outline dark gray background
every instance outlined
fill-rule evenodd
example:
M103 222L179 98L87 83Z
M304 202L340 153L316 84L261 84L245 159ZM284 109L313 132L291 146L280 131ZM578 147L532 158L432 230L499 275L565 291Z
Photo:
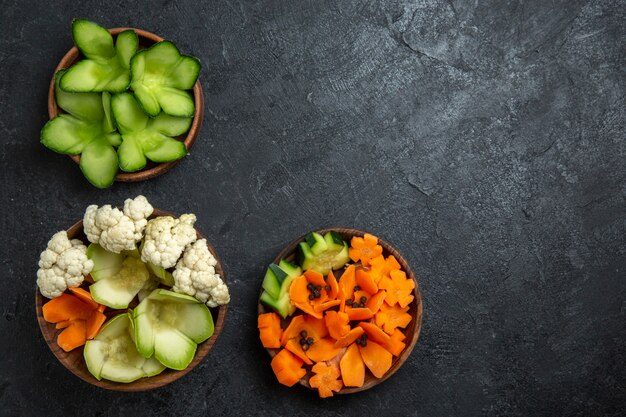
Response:
M624 415L626 399L626 158L625 137L626 5L624 1L363 1L193 1L131 2L99 1L2 1L0 31L0 108L3 295L0 299L0 414L61 416L238 415L367 416L371 415L460 416L489 415L591 416ZM106 392L79 381L57 362L43 341L35 320L34 294L37 257L52 233L74 223L89 203L117 203L141 193L160 209L198 214L198 227L209 237L224 260L233 297L224 333L206 360L185 378L159 391L134 394ZM256 300L264 268L288 241L316 227L348 225L371 231L398 245L418 275L424 298L424 331L411 357L396 376L368 392L323 401L301 387L286 389L276 382L256 333ZM55 154L38 144L39 130L47 120L46 99L51 72L71 44L70 21L80 15L110 27L135 26L160 34L201 59L205 106L204 126L190 156L165 176L139 184L116 184L106 192L91 188L69 158Z

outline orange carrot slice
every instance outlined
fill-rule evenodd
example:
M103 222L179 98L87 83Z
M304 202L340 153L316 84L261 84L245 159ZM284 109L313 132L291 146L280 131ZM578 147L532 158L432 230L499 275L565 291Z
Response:
M55 329L62 329L66 328L71 325L73 321L71 320L65 320L56 323Z
M86 340L86 326L84 320L77 320L72 322L72 324L66 328L58 335L57 339L57 343L66 353L76 348L85 344Z
M308 297L310 293L307 287L308 282L305 276L300 276L293 281L289 288L289 296L292 303L308 303Z
M350 331L349 320L347 313L341 312L331 311L327 311L324 318L326 326L330 335L333 339L338 340L344 336Z
M279 382L282 384L290 387L297 383L300 379L306 375L306 370L302 369L302 361L287 350L283 349L271 360L271 366Z
M349 299L353 297L354 289L356 284L355 271L355 265L349 265L346 269L342 275L339 280L339 288L343 290L343 295L345 299Z
M45 320L52 323L56 323L61 321L81 319L84 320L88 319L91 313L92 309L91 307L74 296L66 293L63 293L58 297L51 300L45 304L42 308L43 315Z
M365 347L359 346L360 354L364 363L372 373L372 374L378 378L382 378L384 375L390 368L392 364L392 354L375 342L368 340Z
M106 306L102 304L98 306L97 310L102 313L104 313L104 312L106 308Z
M335 342L335 347L345 347L351 344L363 334L364 332L363 328L359 327L356 327L351 330L345 335L341 338Z
M316 374L309 379L309 385L314 388L318 389L319 396L322 398L332 397L334 392L340 391L343 386L342 381L338 379L340 376L340 372L336 364L327 365L323 363L318 363L312 367L312 371Z
M98 333L101 327L106 320L106 316L100 312L96 308L92 313L90 317L86 322L86 338L89 340L93 339Z
M308 365L311 365L313 362L309 358L297 339L289 339L286 344L285 348L295 355Z
M294 305L305 313L316 318L321 319L323 316L321 312L314 311L314 307L307 302L293 302Z
M305 319L306 326L312 331L314 340L328 336L328 330L324 319L307 316Z
M329 299L333 300L337 298L339 292L339 288L338 283L332 271L333 270L331 270L328 275L326 281L327 284L330 288L329 292L328 290L328 295Z
M378 290L377 285L369 272L361 269L356 271L356 282L359 287L364 291L371 295L375 294Z
M336 357L342 349L334 346L335 341L329 338L322 338L310 345L306 353L309 359L315 362L319 362L328 361Z
M277 313L272 312L259 315L258 318L258 327L260 335L260 340L262 341L262 345L267 348L279 348L281 345L282 329L280 325L280 318Z
M376 313L375 318L376 325L382 328L387 334L392 334L397 327L405 328L412 319L408 312L408 306L404 308L397 306L390 307L384 302L379 311Z
M391 337L384 332L381 328L372 323L364 322L357 324L363 328L368 337L368 341L372 341L380 344L385 347L391 340Z
M348 348L340 360L340 367L341 375L344 385L347 386L361 387L364 383L365 371L365 366L358 348L357 344L351 344Z
M386 291L384 290L380 290L375 294L368 299L366 303L366 307L372 311L372 313L376 314L379 310L385 299L386 295Z
M382 278L378 287L387 291L385 302L391 306L398 304L402 307L405 307L413 301L414 297L411 293L415 287L415 282L411 279L407 279L406 275L404 271L390 271L390 277Z
M98 303L94 301L90 293L87 291L79 287L74 287L76 288L69 288L70 291L77 297L82 301L93 308L93 309L97 309L100 305Z
M367 308L352 308L347 310L348 317L350 321L355 321L366 320L372 317L373 317L373 313Z
M318 312L322 312L332 307L337 306L341 304L341 300L336 299L334 300L326 301L326 302L318 304L313 306L314 311Z
M385 277L389 277L389 273L394 270L400 270L401 266L393 255L385 258L381 255L370 261L371 270L371 274L374 281L378 284L381 279Z
M318 285L322 287L323 288L326 284L326 283L322 274L313 270L308 270L304 272L304 275L309 283L313 283L312 284L317 286Z
M406 345L403 341L406 337L400 330L396 328L392 334L391 334L389 342L385 344L382 344L385 348L395 356L400 356L403 350L405 349Z
M378 238L370 234L365 233L364 237L353 237L351 240L351 246L349 250L349 257L355 262L361 261L362 265L367 266L369 265L370 260L378 256L382 255L382 246L378 245Z

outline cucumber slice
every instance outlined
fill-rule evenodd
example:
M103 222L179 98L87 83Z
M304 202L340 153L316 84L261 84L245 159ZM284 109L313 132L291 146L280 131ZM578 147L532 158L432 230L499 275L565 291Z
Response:
M130 67L130 61L132 57L138 49L139 43L137 34L132 30L127 30L120 33L117 37L115 46L118 58L121 64L124 68L129 69Z
M134 96L128 93L114 95L112 102L112 107L114 116L123 139L122 144L118 150L120 161L120 167L125 171L132 172L144 167L146 158L158 163L177 160L187 155L187 150L183 142L174 139L160 132L179 133L190 124L190 119L168 116L161 113L154 119L149 119Z
M299 262L304 270L314 270L326 276L332 269L338 269L344 266L349 260L347 243L343 240L339 234L331 234L335 232L329 232L322 238L325 248L322 252L315 253L310 243L315 242L314 244L318 246L321 235L314 233L307 235L306 242L301 242L298 247L297 257Z
M95 23L85 19L75 19L72 23L72 35L75 42L83 55L88 58L92 59L107 58L113 58L116 54L112 37L108 30L101 26Z
M144 286L150 277L147 267L139 259L129 256L124 259L120 271L115 275L105 279L101 279L89 287L94 300L99 303L115 309L122 309L127 308L129 304Z
M146 263L151 273L163 284L170 287L174 286L174 279L172 273L159 266L157 266L149 262Z
M133 312L133 317L135 329L135 338L138 350L145 358L153 355L164 365L170 368L179 370L187 367L194 357L197 343L201 343L213 335L214 329L214 323L210 312L206 305L189 296L162 289L156 289L146 298L139 305Z
M112 118L111 101L111 94L107 92L103 92L101 97L103 112L103 130L106 132L114 132L116 129L114 122ZM117 146L120 143L114 144L111 145ZM94 94L92 93L81 93L84 94Z
M295 311L295 307L291 303L287 292L287 296L276 299L272 298L266 291L263 291L260 298L260 301L267 306L273 309L280 315L284 318L290 315Z
M278 298L281 290L282 282L286 279L287 275L279 266L272 263L267 270L262 284L262 288L269 294L271 298L276 299Z
M162 41L145 50L135 54L131 60L131 87L146 113L153 117L157 115L161 109L170 115L191 117L196 109L191 95L185 91L192 88L196 81L200 70L200 63L196 58L180 54L175 45L167 41Z
M118 157L116 152L104 137L96 138L84 148L81 155L79 166L85 177L91 184L98 188L107 188L113 184L118 168Z
M191 126L193 118L177 117L169 115L165 113L161 113L159 116L151 120L151 125L152 129L164 135L171 137L175 137L183 134L187 132Z
M297 277L301 275L302 275L302 269L296 265L283 259L284 260L281 260L278 266L279 266L281 270L291 277Z
M86 342L84 350L85 361L90 372L99 380L103 378L113 381L126 383L131 382L143 377L157 375L166 368L153 358L147 359L142 357L138 352L131 336L132 324L130 314L126 313L116 316L107 322L95 338Z
M167 367L176 370L183 370L190 364L193 359L197 347L196 343L174 328L164 328L155 333L155 356L157 360Z
M104 97L97 93L73 93L67 92L59 88L55 88L55 98L58 106L68 113L79 119L97 123L103 119L105 109L103 109ZM55 75L55 83L58 83L67 70L59 70Z
M305 236L305 240L306 244L310 247L311 251L314 255L318 255L327 250L328 246L323 236L316 232L312 232Z
M91 140L93 134L96 133L91 125L68 114L62 114L57 117L47 122L42 129L40 139L42 144L48 148L58 153L73 155L80 154Z
M87 249L87 257L93 261L94 265L90 274L96 282L102 279L107 279L118 274L122 267L122 264L126 256L123 253L117 254L107 251L99 245L91 242Z

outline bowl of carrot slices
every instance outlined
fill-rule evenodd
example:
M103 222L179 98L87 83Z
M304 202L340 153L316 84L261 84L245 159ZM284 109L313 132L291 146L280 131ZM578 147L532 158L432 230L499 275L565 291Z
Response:
M271 367L279 383L290 387L299 384L314 390L323 398L366 390L382 382L393 375L409 357L419 337L423 308L419 287L414 275L405 258L389 243L363 231L347 228L331 228L310 233L295 240L283 249L266 271L258 306L258 326L261 342L271 357Z

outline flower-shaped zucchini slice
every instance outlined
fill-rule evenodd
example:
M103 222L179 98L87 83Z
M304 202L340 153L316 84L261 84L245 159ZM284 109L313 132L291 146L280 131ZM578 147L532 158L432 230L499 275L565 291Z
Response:
M162 109L165 113L175 116L191 117L195 110L194 102L189 92L185 91L193 87L198 77L201 66L199 60L191 56L182 55L174 44L168 41L162 41L145 50L138 52L131 60L131 87L145 112L152 117L157 116Z
M55 96L57 105L68 113L63 113L46 123L41 132L41 141L43 145L58 153L72 155L81 155L80 168L87 179L95 186L99 188L105 188L111 185L118 170L118 160L116 150L112 147L121 144L121 136L115 132L110 109L110 95L106 93L73 93L64 91L59 87L59 83L67 70L60 70L55 77Z
M75 19L72 24L72 36L77 47L86 58L80 61L68 69L61 81L60 85L63 90L74 92L118 92L125 91L130 83L130 60L137 50L138 46L138 38L134 30L128 30L119 34L114 45L113 39L108 30L97 24L83 19Z
M180 159L188 153L184 142L172 138L186 132L190 128L192 118L171 116L162 112L156 117L151 119L146 115L133 95L129 93L122 93L112 96L112 107L113 115L119 130L122 135L122 143L118 150L120 168L124 171L133 172L144 168L148 159L156 163L168 162Z

